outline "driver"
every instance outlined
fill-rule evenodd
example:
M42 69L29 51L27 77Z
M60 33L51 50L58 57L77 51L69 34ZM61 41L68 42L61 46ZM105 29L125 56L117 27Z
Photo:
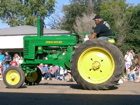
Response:
M113 36L112 33L112 32L108 23L102 19L100 15L96 15L93 19L95 22L96 26L94 30L94 32L91 36L90 39L92 39L96 37L97 35L97 38L101 39L106 40L108 36Z

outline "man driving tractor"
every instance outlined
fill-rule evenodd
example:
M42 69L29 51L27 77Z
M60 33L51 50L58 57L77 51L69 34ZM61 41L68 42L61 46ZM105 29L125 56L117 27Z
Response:
M96 26L94 30L94 32L91 36L90 39L92 39L96 37L97 35L97 38L101 39L106 40L108 36L113 36L112 33L112 32L109 25L106 21L104 21L100 15L96 15L93 19L95 22Z

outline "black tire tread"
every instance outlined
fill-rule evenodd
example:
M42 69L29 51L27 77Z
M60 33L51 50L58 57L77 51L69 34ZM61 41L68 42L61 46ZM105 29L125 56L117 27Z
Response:
M20 88L23 84L25 80L25 75L23 71L20 67L12 66L10 66L10 67L6 69L3 75L3 80L5 84L7 87L8 88ZM15 70L19 73L21 78L20 79L19 83L15 85L10 85L6 80L6 74L11 70Z
M76 47L75 51L72 56L71 65L72 74L74 78L77 83L77 84L81 85L84 89L93 90L101 90L108 89L113 86L115 86L117 81L119 80L122 73L123 73L124 63L123 56L119 49L117 47L110 43L104 40L98 39L91 39L93 40L89 40L83 43L77 48ZM113 53L113 57L115 61L115 69L114 73L110 79L104 83L98 84L92 84L87 82L83 79L82 78L79 73L77 69L77 64L76 66L78 58L78 57L81 52L81 50L85 49L89 46L106 48L104 49L108 50L112 55Z
M25 77L25 82L26 84L32 86L30 85L35 85L39 84L42 78L42 74L40 70L38 68L37 71L38 76L36 80L32 82L28 81Z

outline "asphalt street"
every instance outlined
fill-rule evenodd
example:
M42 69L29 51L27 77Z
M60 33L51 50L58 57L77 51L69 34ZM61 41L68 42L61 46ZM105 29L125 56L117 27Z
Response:
M118 85L117 86L109 90L98 90L100 91L92 90L85 90L83 89L74 82L61 81L57 81L43 80L45 81L41 81L39 85L29 86L28 86L24 84L21 88L15 89L11 89L7 88L3 82L4 81L0 81L0 105L140 105L140 83L129 82Z

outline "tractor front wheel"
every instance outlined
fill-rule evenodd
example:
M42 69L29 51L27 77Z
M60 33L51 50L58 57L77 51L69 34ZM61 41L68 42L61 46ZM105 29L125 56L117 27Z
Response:
M18 88L22 86L24 82L25 79L25 75L22 69L18 67L12 66L8 68L7 68L4 73L3 76L3 80L5 84L8 88Z

